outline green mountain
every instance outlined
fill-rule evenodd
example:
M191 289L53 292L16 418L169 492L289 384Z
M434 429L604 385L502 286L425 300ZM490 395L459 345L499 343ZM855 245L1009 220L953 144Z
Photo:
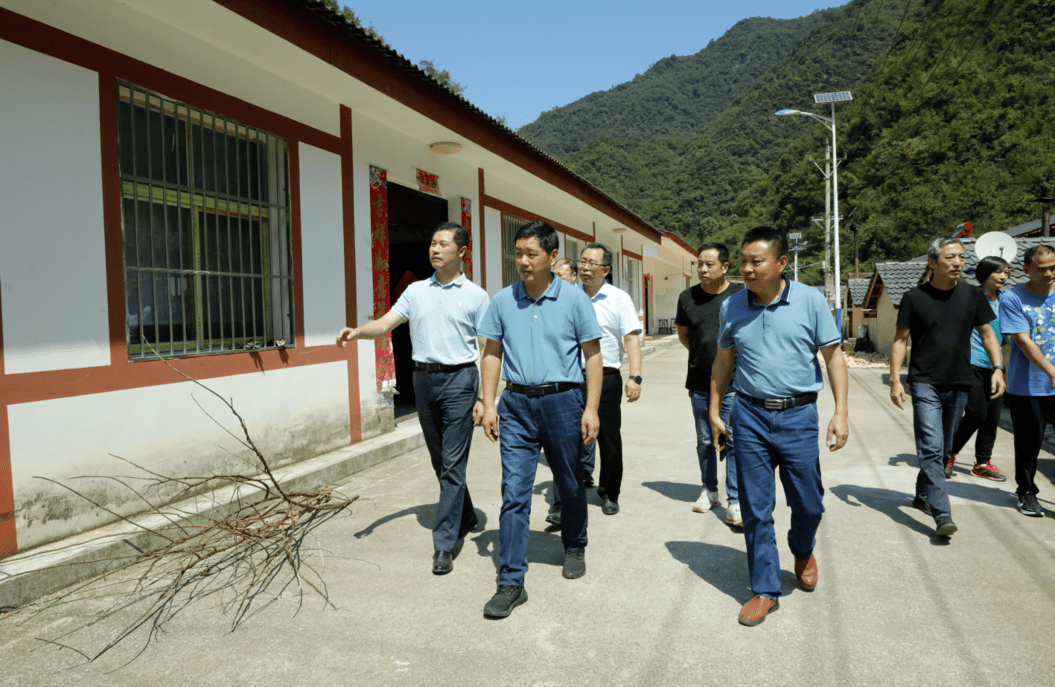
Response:
M600 136L617 140L633 139L659 134L684 134L697 130L719 114L752 86L756 80L795 47L803 37L825 22L831 11L817 11L808 16L790 20L752 18L743 20L695 55L664 57L632 80L605 91L595 92L566 106L552 109L518 132L550 154L566 154L579 150L593 138Z

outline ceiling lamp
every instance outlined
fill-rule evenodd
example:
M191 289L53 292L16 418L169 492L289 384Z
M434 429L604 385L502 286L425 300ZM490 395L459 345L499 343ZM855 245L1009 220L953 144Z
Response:
M448 155L457 153L462 149L462 145L455 142L436 142L429 146L432 152L443 155Z
M626 232L628 228L622 227L614 227L612 231L617 234L622 234Z

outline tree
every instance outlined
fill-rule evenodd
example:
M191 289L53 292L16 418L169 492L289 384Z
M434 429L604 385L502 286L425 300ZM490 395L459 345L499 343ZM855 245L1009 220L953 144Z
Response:
M466 86L453 81L450 74L447 70L438 70L432 60L422 60L418 66L430 77L454 93L460 95L466 90Z

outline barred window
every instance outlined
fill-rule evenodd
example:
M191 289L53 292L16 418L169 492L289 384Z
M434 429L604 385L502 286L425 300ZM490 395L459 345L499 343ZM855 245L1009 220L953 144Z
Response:
M508 286L519 280L519 273L516 266L515 255L515 238L517 230L530 222L502 212L502 240L503 262L503 286Z
M153 358L155 353L167 357L294 346L288 143L283 138L123 82L118 82L118 117L126 303L127 341L130 361Z

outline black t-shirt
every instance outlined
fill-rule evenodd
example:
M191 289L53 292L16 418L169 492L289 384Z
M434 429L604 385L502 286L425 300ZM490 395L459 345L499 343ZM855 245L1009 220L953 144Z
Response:
M717 341L719 330L719 317L721 305L727 298L743 289L743 285L732 283L722 292L717 294L709 294L698 284L682 292L679 297L675 322L676 326L688 327L689 357L686 389L703 393L710 393L711 370L717 351Z
M938 289L928 282L905 293L902 298L897 317L896 326L909 329L912 346L908 377L910 382L925 382L931 384L969 386L973 377L970 362L970 336L974 328L991 322L995 317L988 300L981 289L960 282L948 291Z

